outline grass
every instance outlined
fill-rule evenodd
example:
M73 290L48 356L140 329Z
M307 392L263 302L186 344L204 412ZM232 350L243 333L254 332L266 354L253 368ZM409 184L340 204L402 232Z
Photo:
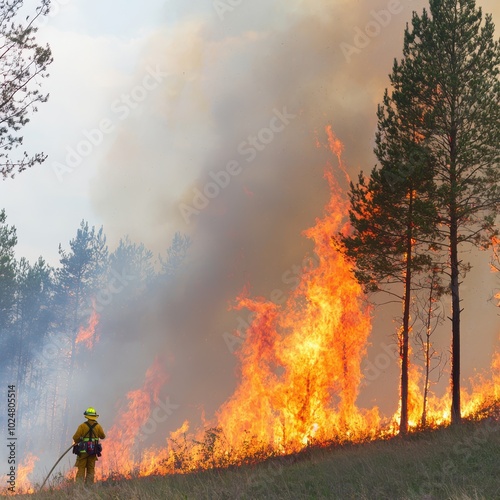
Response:
M271 459L259 464L221 470L214 470L184 475L160 476L99 483L87 489L72 484L57 490L49 490L28 496L32 499L111 499L142 499L228 499L341 499L372 500L419 499L423 500L446 499L500 499L500 421L485 420L477 423L468 422L458 426L412 434L405 439L400 438L363 444L322 448L310 448L296 455Z

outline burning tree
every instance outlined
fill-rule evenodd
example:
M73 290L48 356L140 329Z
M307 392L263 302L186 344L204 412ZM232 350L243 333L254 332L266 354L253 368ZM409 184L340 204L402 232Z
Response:
M500 271L500 239L496 237L493 237L492 242L492 254L490 260L490 265L492 272L499 273ZM495 298L500 298L497 294Z
M87 318L88 311L86 305L90 296L100 287L108 257L108 250L102 228L96 231L94 227L89 229L88 223L82 221L75 238L70 241L70 251L64 251L60 245L59 249L61 266L56 272L58 284L57 295L57 306L59 326L60 330L68 332L68 342L69 346L67 359L63 360L67 363L67 372L66 387L63 391L66 397L63 403L63 418L61 436L61 450L65 447L68 436L68 420L67 409L72 402L68 400L73 378L76 368L77 341L86 335L82 333L79 338L82 324L92 323L92 318Z
M452 371L451 375L452 397L452 423L461 421L460 388L460 280L469 268L468 263L462 261L459 252L465 243L477 246L489 246L492 235L497 233L494 222L499 207L500 157L500 83L498 78L500 67L500 43L494 40L494 26L490 15L484 16L474 0L430 0L430 15L425 9L421 15L413 14L411 26L405 32L402 62L395 62L391 78L394 91L387 101L393 105L402 120L409 122L423 142L428 155L432 160L436 212L435 225L444 241L441 248L448 253L447 272L452 302ZM406 116L400 102L412 102L415 113Z
M43 0L36 10L36 14L31 18L27 17L28 25L16 24L16 18L24 2L20 0L0 0L0 73L2 77L0 88L0 172L4 178L11 176L45 160L46 156L42 152L30 157L25 151L20 159L14 161L10 157L10 152L23 144L23 137L17 132L29 122L28 113L37 111L36 104L45 102L49 96L41 93L39 88L41 79L47 77L47 68L52 61L50 48L38 45L35 40L37 30L35 23L38 17L48 14L50 0Z
M494 219L499 207L500 111L500 84L498 78L500 63L500 45L493 40L494 26L490 15L483 21L481 9L476 9L474 0L430 0L431 18L425 9L420 17L415 12L412 19L412 29L406 28L402 62L395 61L390 80L393 88L392 93L385 92L383 103L379 108L376 154L381 164L381 170L374 169L367 183L361 175L358 185L351 187L351 221L355 234L343 239L349 255L356 259L358 279L374 290L398 280L404 284L403 324L400 342L402 364L401 385L401 432L405 431L407 424L405 416L408 380L408 336L413 273L443 260L438 254L446 255L447 262L441 269L449 278L447 290L452 295L452 422L460 422L460 278L470 267L459 258L459 249L466 243L487 247L496 231Z
M431 384L431 373L438 369L438 379L442 375L443 369L446 363L443 354L438 352L434 347L433 340L437 328L442 322L444 318L444 312L438 301L444 292L441 281L440 269L436 267L424 279L422 290L422 294L417 295L415 300L414 307L416 320L420 323L420 328L416 329L415 338L417 344L420 349L419 358L421 358L424 364L423 399L422 407L421 426L424 427L427 425L427 412L429 395Z
M432 247L429 243L435 232L433 225L434 208L430 195L432 191L432 166L413 128L407 124L390 104L387 93L384 100L385 107L379 109L379 126L376 153L382 167L373 169L368 180L361 173L357 185L351 183L349 216L352 230L349 234L341 236L340 240L346 253L355 263L355 276L368 292L384 291L403 303L402 325L399 334L399 344L401 363L400 399L401 404L400 431L404 435L408 430L409 344L411 297L416 284L415 275L424 271L432 265L433 259L429 251ZM406 108L407 113L412 112L410 103Z

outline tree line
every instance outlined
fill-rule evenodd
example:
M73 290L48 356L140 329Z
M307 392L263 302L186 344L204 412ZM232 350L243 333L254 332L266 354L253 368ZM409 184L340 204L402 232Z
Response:
M431 339L436 301L444 294L451 295L451 423L461 422L460 380L461 344L462 336L460 318L464 306L460 293L462 280L471 267L464 254L466 247L489 248L498 236L496 221L500 206L500 43L496 39L491 15L484 15L474 0L430 0L430 9L413 15L405 31L402 58L395 61L390 76L391 89L386 89L377 113L378 121L375 152L378 163L367 176L361 172L357 182L350 185L350 232L335 237L353 263L356 277L368 293L386 292L402 303L403 314L398 335L401 366L400 389L401 414L399 424L402 435L408 432L408 378L410 358L409 340L412 333L412 318L419 315L427 326L423 340L426 368L426 379L424 391L428 391L428 376L433 352Z
M172 278L185 258L190 244L190 239L177 232L163 256L156 256L142 244L134 243L127 237L121 239L115 250L110 253L102 227L98 230L83 220L68 248L59 245L59 266L53 267L42 257L32 264L24 258L16 259L15 248L17 243L16 228L8 225L5 211L0 211L0 350L1 354L0 377L4 384L15 384L18 391L18 424L28 439L40 438L40 432L29 432L43 424L45 430L42 436L54 446L63 448L67 447L69 428L68 416L72 405L78 404L74 390L76 372L85 367L86 355L93 346L77 341L79 333L90 326L94 314L98 314L99 322L95 333L106 336L119 335L119 324L125 316L130 322L130 312L143 300L158 293Z
M391 88L387 89L379 106L375 153L378 163L368 175L362 174L350 187L350 232L334 237L354 265L355 275L368 293L385 292L402 304L402 321L398 334L401 363L400 392L401 405L400 432L408 432L408 394L411 334L417 336L424 354L425 372L424 395L429 391L429 376L438 355L433 349L431 338L436 325L442 318L435 305L443 294L451 295L451 365L452 423L461 421L460 383L461 339L461 283L471 266L462 253L467 246L487 248L499 237L496 222L500 205L500 81L500 44L495 38L491 15L484 15L474 0L430 0L429 12L415 13L405 31L402 60L395 60L390 78ZM53 268L41 257L34 263L15 258L16 229L8 225L3 210L0 214L0 338L2 358L0 373L2 380L14 381L27 397L20 398L20 417L28 425L50 421L49 438L61 437L64 448L68 426L67 419L72 378L79 364L77 338L79 331L89 323L93 311L99 310L109 325L117 319L115 313L125 309L173 275L185 257L190 240L177 233L164 257L155 258L147 248L124 237L114 252L109 251L103 231L82 222L68 249L59 248L59 267ZM46 160L44 153L12 155L24 143L20 130L29 122L29 114L49 97L39 89L53 58L49 47L36 44L36 20L49 13L50 1L41 0L33 16L17 23L23 1L0 1L0 68L2 75L0 102L0 172L4 179ZM412 326L417 317L424 328L414 333ZM425 405L421 419L425 425Z

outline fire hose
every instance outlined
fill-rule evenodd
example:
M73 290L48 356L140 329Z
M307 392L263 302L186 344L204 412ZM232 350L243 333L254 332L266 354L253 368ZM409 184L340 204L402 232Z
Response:
M74 445L72 444L60 457L54 465L48 474L40 488L39 492L40 491L42 490L44 486L51 474L58 464L67 453L71 450L72 450Z

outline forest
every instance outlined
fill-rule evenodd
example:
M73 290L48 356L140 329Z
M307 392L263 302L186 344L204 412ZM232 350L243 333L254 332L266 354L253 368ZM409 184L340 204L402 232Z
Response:
M308 449L390 439L451 425L453 430L470 420L499 419L500 351L492 352L491 377L465 388L462 366L464 337L477 334L463 327L465 279L476 271L475 261L480 252L492 272L500 272L500 46L491 14L484 14L474 0L430 0L428 10L413 13L404 33L401 57L394 60L388 83L377 106L374 145L375 167L358 170L353 181L343 162L344 146L329 123L323 127L329 159L323 170L330 197L312 225L300 234L310 241L313 255L303 260L292 287L277 300L248 292L244 283L236 296L228 297L234 288L218 284L235 276L245 250L210 233L224 225L234 199L253 200L254 193L245 186L234 192L243 168L226 175L223 190L211 168L197 180L217 188L207 205L189 213L203 242L197 249L195 266L188 258L198 241L178 230L163 253L156 256L147 246L124 235L114 249L109 249L103 226L97 228L84 219L69 242L59 244L59 265L51 267L42 256L34 263L16 256L17 232L5 210L0 212L0 381L18 392L17 420L25 438L18 454L49 449L64 452L72 438L75 408L84 408L78 389L110 376L122 392L106 397L110 424L105 453L96 477L102 480L193 472L238 466L301 453ZM29 106L43 104L49 97L29 84L42 79L53 59L49 48L35 45L36 27L9 27L15 12L6 8L7 3L0 3L6 43L3 73L13 75L2 108L4 128L0 128L2 173L9 183L16 174L46 161L43 153L12 159L12 152L24 143L18 132L27 123ZM177 359L173 378L184 403L178 413L194 415L192 394L201 394L203 373L217 374L227 338L237 339L234 351L238 366L231 394L208 418L203 407L198 428L186 418L176 429L153 419L154 431L144 433L166 393L168 359ZM363 408L357 399L370 382L363 370L375 315L393 335L398 371L397 408L388 416L376 404ZM214 318L249 310L252 320L229 333L217 332L217 346L211 328L225 323ZM286 140L285 122L278 130L260 129L258 148L245 160L255 162L273 140ZM158 331L144 330L142 320L152 312L158 316ZM240 232L252 241L252 231L232 220L231 237ZM390 303L401 312L391 321L380 303ZM432 389L442 377L450 377L445 395ZM436 337L445 333L450 353L437 347ZM179 288L178 301L168 301L168 288ZM143 378L127 379L132 362ZM216 266L204 260L210 249L217 254ZM117 346L130 349L124 365ZM47 15L48 3L44 1L36 15ZM111 417L111 407L120 400L122 407ZM147 356L139 347L146 338L149 342ZM347 191L340 188L342 178L349 178ZM174 282L179 272L190 279ZM213 294L214 302L199 300ZM163 323L168 314L170 332ZM217 353L208 360L209 349Z
M43 448L64 449L71 440L74 423L68 421L68 408L78 404L78 396L75 392L75 380L84 376L89 353L99 341L112 341L120 332L120 322L132 320L127 313L137 302L158 294L174 276L186 257L190 243L189 238L177 233L163 255L154 256L143 244L132 243L125 236L114 251L109 252L104 232L82 221L68 247L59 246L60 266L53 268L41 257L32 264L24 258L16 259L16 227L8 225L7 216L3 210L0 214L0 273L2 277L0 295L0 350L2 357L0 379L4 385L15 384L19 397L17 412L17 427L23 429L21 456L30 450ZM99 339L99 331L106 331L107 338ZM42 434L36 431L41 428L46 429Z

